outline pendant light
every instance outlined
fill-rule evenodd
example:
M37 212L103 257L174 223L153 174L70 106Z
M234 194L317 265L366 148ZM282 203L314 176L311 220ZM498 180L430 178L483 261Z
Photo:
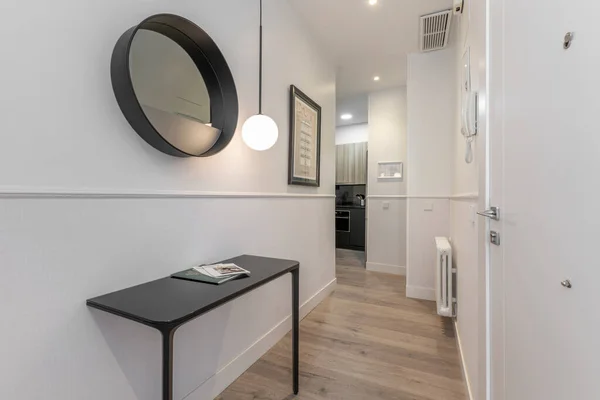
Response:
M266 115L262 114L262 87L263 65L263 29L262 25L263 15L263 1L260 0L260 17L259 40L259 107L258 114L252 116L246 120L242 127L242 138L246 145L256 151L263 151L272 147L276 142L278 138L278 129L277 125L273 119Z

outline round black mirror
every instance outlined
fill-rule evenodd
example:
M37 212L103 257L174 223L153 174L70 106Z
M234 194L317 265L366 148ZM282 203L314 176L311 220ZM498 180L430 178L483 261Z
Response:
M151 17L124 33L118 41L113 52L111 63L111 76L113 88L119 105L129 123L145 141L160 151L173 156L184 157L194 156L201 157L213 155L227 146L235 133L238 116L238 97L232 74L222 54L214 41L199 27L187 19L172 14L159 14Z

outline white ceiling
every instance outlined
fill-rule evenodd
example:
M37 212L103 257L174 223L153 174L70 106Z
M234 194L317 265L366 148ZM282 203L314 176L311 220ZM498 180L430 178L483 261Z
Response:
M342 126L365 123L368 123L368 94L360 94L344 97L346 98L338 98L336 108L337 108L336 125L338 126ZM348 120L343 120L339 117L344 114L352 114L352 119Z
M295 9L306 21L308 27L318 39L326 46L325 50L334 56L338 68L337 87L337 98L343 98L354 95L406 84L407 54L419 51L418 33L420 16L451 8L453 0L379 0L375 6L370 6L368 0L290 0ZM382 77L379 82L372 81L375 75Z

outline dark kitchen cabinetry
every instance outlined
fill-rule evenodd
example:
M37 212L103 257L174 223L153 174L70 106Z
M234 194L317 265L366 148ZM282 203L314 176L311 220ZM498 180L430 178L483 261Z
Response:
M349 243L351 247L364 249L365 245L366 230L365 223L365 209L363 208L361 209L351 209L351 222L350 243Z
M341 248L359 250L364 250L365 246L366 230L365 211L364 207L341 207L336 209L336 247Z
M341 248L346 248L350 245L351 219L351 211L348 209L336 209L335 215L336 219L335 223L336 231L336 247Z
M348 248L350 245L350 232L344 232L336 231L336 248Z

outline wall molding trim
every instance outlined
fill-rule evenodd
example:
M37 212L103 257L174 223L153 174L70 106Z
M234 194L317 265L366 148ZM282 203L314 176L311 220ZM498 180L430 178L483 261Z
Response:
M92 188L74 189L55 187L42 187L38 188L28 187L8 186L0 187L0 198L50 198L54 199L65 198L98 199L139 199L188 198L283 198L291 199L306 198L324 198L331 199L335 198L335 194L284 193L237 192L219 192L197 191L175 190L135 190L113 189L100 189Z
M461 364L461 369L464 381L467 388L468 396L468 400L474 400L472 389L467 370L466 369L466 365L462 348L461 341L458 328L458 324L456 318L454 318L453 321L457 346L459 351Z
M393 198L402 199L439 199L462 200L475 200L479 198L479 194L474 192L468 193L462 193L450 195L368 195L367 198L376 199L395 199Z
M376 199L395 199L393 198L402 199L453 199L457 198L457 195L368 195L367 198ZM458 195L458 198L462 198L466 195ZM469 196L473 196L470 193ZM475 195L475 198L479 197Z
M408 198L411 199L449 199L452 197L448 195L409 195Z
M401 199L405 199L409 197L406 195L367 195L366 198L369 199L392 199L396 198Z
M366 268L368 271L386 273L397 275L401 275L406 276L406 267L402 266L391 265L371 262L366 262Z
M193 391L184 397L187 400L196 400L208 398L215 398L288 333L292 327L291 315L289 315L244 351L224 366L213 375L205 381ZM337 279L335 278L326 285L300 306L300 319L304 318L317 306L324 300L335 290L337 283Z
M431 288L417 286L413 286L407 285L406 290L406 296L410 298L425 300L436 301L436 296L435 289Z
M471 192L473 193L467 193L455 194L451 196L451 199L454 200L475 200L479 199L479 194L475 192Z

